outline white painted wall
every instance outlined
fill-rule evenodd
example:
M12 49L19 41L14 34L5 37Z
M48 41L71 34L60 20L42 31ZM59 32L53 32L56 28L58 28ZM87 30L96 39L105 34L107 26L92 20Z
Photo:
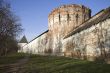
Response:
M110 18L105 20L101 22L100 22L97 24L96 24L89 28L84 30L79 33L77 33L63 40L62 43L63 43L62 52L66 52L66 50L70 49L65 47L69 44L67 43L70 43L72 40L72 43L76 46L74 47L70 50L75 49L73 50L81 49L79 50L85 49L86 55L89 56L100 56L101 54L101 49L98 44L100 44L98 42L100 37L100 40L104 42L104 48L106 52L106 53L110 53ZM71 52L73 52L72 50Z
M45 38L47 38L47 33L44 33L44 34L32 41L27 44L23 47L22 52L26 53L27 52L28 53L37 54L41 53L40 54L42 53L43 55L45 48L46 50L46 45L48 41L46 40L49 40Z

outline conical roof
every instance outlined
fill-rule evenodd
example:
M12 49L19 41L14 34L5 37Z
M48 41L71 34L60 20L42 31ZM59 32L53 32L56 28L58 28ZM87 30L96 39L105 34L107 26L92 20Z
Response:
M28 42L25 36L23 36L21 40L20 39L19 43L28 43Z

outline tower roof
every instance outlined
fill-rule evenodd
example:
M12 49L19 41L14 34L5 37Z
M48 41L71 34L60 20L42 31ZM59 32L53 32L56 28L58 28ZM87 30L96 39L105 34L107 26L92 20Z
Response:
M20 39L19 43L28 43L28 42L25 36L23 36L21 40Z

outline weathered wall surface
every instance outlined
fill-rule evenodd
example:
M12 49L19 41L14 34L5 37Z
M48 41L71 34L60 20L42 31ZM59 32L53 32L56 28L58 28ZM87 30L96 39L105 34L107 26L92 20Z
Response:
M43 34L32 41L27 44L23 47L22 51L26 53L39 54L44 54L47 50L48 52L49 44L48 32L47 32Z
M102 56L107 56L105 55L110 54L110 18L105 20L101 22L98 22L100 23L94 25L91 27L80 32L73 35L68 38L65 39L61 42L63 42L62 53L64 53L65 56L77 57L77 58L81 57L79 58L86 58L84 57L88 58L92 58L96 57L95 58L104 55Z
M18 43L18 47L21 48L17 51L19 52L22 52L23 47L28 43Z

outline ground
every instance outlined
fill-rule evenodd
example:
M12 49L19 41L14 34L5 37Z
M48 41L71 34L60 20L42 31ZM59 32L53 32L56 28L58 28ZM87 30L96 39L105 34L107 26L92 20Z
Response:
M48 56L32 55L20 53L16 53L18 54L11 54L7 56L0 57L0 73L13 73L11 72L18 73L110 73L110 64L108 64L100 62L92 62L84 60L80 60L76 59L63 57L52 56Z

